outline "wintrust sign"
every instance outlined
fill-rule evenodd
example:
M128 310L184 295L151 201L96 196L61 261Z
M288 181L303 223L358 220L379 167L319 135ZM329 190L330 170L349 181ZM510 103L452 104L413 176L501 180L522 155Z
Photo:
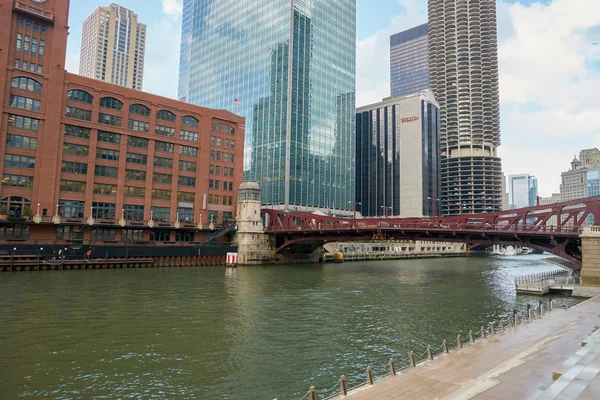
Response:
M418 116L414 116L412 117L407 117L401 118L401 123L406 123L410 122L419 121L419 117Z

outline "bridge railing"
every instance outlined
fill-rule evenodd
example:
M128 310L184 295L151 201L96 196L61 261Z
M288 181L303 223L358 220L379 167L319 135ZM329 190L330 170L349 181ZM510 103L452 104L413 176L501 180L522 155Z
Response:
M364 378L357 382L355 378L354 386L349 387L347 378L343 374L334 385L327 389L317 389L314 385L298 400L324 400L341 399L350 392L365 387L373 386L378 381L386 377L393 376L404 370L417 367L423 364L452 353L456 352L465 347L503 333L509 329L517 329L523 325L532 323L537 319L542 319L545 313L554 309L554 304L552 300L545 304L540 300L536 309L527 304L527 309L519 311L514 308L496 322L490 322L487 327L483 326L476 330L469 330L465 336L460 332L452 342L444 339L440 345L436 347L428 345L424 351L410 351L408 356L399 361L390 358L386 364L380 366L377 371L387 371L376 377L373 369L369 366L364 373Z
M515 278L515 285L517 288L520 286L526 285L533 282L539 282L545 280L552 279L558 277L567 276L571 276L572 272L565 269L559 269L555 270L546 272L538 273L522 276Z

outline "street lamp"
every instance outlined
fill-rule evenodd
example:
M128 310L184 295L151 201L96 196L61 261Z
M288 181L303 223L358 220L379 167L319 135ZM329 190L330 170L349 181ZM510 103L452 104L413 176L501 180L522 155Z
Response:
M441 200L442 199L432 197L428 197L428 200L431 200L432 211L432 217L436 217L437 211L436 202L440 202Z
M393 212L393 208L391 207L386 206L382 206L380 207L384 209L384 218L387 218L387 212L388 208L390 210L390 214L394 213Z

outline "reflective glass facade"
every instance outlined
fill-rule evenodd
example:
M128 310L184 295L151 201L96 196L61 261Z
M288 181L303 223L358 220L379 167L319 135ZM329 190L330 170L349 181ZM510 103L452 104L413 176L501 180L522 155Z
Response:
M356 114L356 194L357 210L365 216L389 216L414 217L440 215L440 195L439 172L440 164L439 141L439 109L431 94L429 99L424 96L413 96L409 98L398 98L359 108Z
M521 175L513 175L508 177L509 187L509 205L510 209L523 208L534 206L537 204L538 188L538 183L536 178L527 174L523 174Z
M350 211L354 200L355 100L356 0L262 0L252 1L226 0L185 0L183 10L191 10L193 17L190 24L184 23L182 41L182 61L189 57L189 67L181 66L179 97L198 105L229 110L246 118L245 178L259 182L263 191L262 202L276 207L305 209L326 208ZM191 37L188 51L187 44L186 37Z
M429 88L428 32L428 25L424 24L396 34L390 37L390 71L391 97L405 96Z

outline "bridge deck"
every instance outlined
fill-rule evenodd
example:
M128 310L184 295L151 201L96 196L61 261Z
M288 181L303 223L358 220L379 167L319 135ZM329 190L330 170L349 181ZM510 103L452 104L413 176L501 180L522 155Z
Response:
M552 372L581 347L582 341L586 339L600 323L600 297L589 300L569 310L555 310L544 315L543 319L516 329L510 329L503 333L412 369L404 371L399 375L388 377L376 382L375 385L349 394L345 399L356 400L443 399L475 399L480 400L503 399L535 399L553 383Z

